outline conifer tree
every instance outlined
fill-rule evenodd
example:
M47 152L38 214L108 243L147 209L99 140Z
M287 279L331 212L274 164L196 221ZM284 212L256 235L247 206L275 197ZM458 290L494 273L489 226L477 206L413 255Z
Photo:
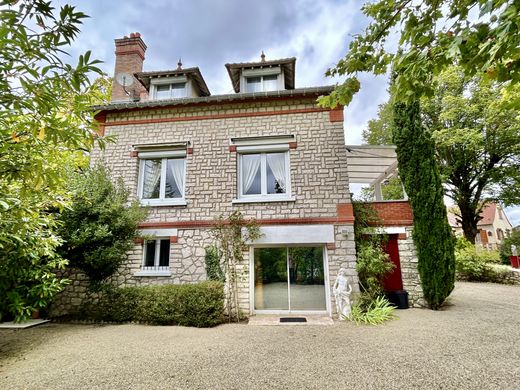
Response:
M430 134L421 123L419 101L409 103L395 103L394 108L394 142L397 147L397 154L400 176L412 206L414 223L413 237L417 251L418 261L418 267L425 299L432 309L438 309L449 295L454 288L455 274L454 240L447 218L447 213L443 198L443 191L440 174L435 158L434 144Z

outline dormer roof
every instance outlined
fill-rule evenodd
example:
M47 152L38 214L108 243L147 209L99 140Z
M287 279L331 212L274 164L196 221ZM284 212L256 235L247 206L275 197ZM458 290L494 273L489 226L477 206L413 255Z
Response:
M296 58L292 57L268 61L233 63L225 64L227 70L229 75L235 92L240 92L240 78L243 70L250 69L261 69L279 67L283 70L285 90L295 89L295 66Z
M197 85L199 89L201 94L200 96L210 96L211 94L201 73L198 67L191 67L182 69L159 71L152 71L135 73L135 76L145 88L149 91L150 89L150 84L152 79L157 79L171 77L175 77L184 76L193 80Z

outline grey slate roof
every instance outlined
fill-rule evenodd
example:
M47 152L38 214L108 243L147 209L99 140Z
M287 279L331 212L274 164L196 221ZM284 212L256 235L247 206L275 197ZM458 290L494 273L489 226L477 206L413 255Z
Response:
M227 94L221 95L213 95L205 97L159 100L150 100L135 102L130 101L124 102L115 102L105 105L101 105L90 107L95 111L113 111L130 109L147 108L173 106L206 103L237 102L244 100L257 100L281 97L317 96L326 95L333 91L334 86L323 86L319 87L300 88L296 89L272 91L266 92Z

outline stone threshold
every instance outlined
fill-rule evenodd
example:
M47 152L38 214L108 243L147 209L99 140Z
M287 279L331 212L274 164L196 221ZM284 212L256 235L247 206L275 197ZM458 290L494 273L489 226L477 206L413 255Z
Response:
M0 325L0 329L24 329L50 322L50 320L40 319L30 319L28 320L20 323L12 322L14 321L5 322L1 322Z
M327 316L301 315L256 315L249 317L248 325L257 326L330 326L335 324L332 318ZM305 318L307 322L281 322L279 318Z

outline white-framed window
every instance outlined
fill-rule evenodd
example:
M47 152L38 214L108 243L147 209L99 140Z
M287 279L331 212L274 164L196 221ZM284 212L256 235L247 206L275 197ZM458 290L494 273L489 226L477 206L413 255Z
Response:
M172 151L170 152L143 152L139 153L140 162L138 192L139 197L143 205L186 205L185 196L186 170L186 151Z
M170 258L170 237L154 237L156 238L144 240L143 249L143 257L141 271L136 275L141 276L151 276L170 275L170 270L169 266Z
M150 82L150 92L149 97L154 100L183 98L190 96L191 84L187 77L183 76L174 76L176 77L153 78Z
M173 83L169 84L161 84L155 85L153 97L154 100L168 99L183 98L187 96L187 92L186 83Z
M279 89L278 74L272 75L264 75L245 77L245 92L251 93L255 92L259 92L274 91Z
M239 152L238 157L238 189L239 199L245 201L288 200L291 196L290 166L288 150L268 150L264 151L260 150L256 150Z

